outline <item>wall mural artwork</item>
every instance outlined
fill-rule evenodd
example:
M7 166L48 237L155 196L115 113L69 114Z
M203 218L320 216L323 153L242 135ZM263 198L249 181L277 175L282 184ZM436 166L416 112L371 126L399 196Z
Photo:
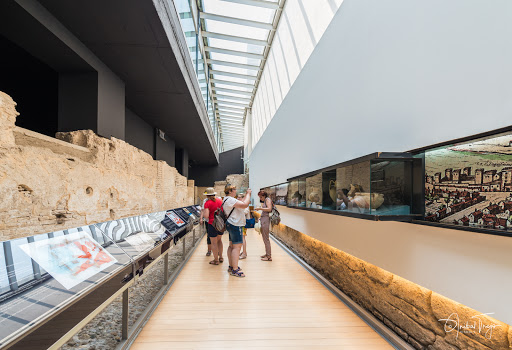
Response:
M474 227L507 230L512 231L512 134L508 133L468 143L445 147L425 152L425 219L429 221Z
M117 262L118 261L87 233L80 231L71 234L25 244L19 247L61 284L66 288L70 289Z

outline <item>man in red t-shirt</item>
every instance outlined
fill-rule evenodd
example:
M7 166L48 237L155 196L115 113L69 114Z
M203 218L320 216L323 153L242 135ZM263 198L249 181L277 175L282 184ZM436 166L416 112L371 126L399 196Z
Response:
M222 206L222 202L221 198L216 197L216 193L213 188L207 188L206 193L207 199L204 205L204 216L208 218L208 223L207 234L211 241L211 243L214 260L208 262L213 265L217 265L223 262L222 251L223 253L223 248L222 237L223 233L217 231L213 225L214 215L215 211Z

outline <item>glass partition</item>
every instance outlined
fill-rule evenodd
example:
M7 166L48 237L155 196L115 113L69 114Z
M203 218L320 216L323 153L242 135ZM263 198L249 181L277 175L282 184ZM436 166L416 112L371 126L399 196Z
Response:
M330 170L322 173L322 209L332 210L336 209L337 196L336 187L336 170Z
M278 205L287 205L288 199L288 183L284 183L286 184L281 184L276 186L275 200L275 204Z
M369 193L370 189L370 160L341 167L336 169L336 210L346 211L358 213L370 213Z
M293 180L289 182L288 193L287 205L293 207L298 207L299 203L298 181L299 180Z
M268 195L270 199L271 199L274 204L276 200L276 186L270 186L268 189Z
M388 160L373 160L371 166L371 185L370 206L372 214L377 215L407 215L411 214L412 197L412 162L401 160L394 161Z
M320 173L306 178L306 204L307 208L322 209L322 199L323 195L322 188L322 174Z
M297 199L299 208L300 207L306 207L306 179L304 178L299 178L298 181L298 194Z

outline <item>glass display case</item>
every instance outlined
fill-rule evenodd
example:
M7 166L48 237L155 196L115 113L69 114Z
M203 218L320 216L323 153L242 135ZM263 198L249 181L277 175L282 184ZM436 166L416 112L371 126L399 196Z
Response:
M304 177L298 179L298 194L297 199L298 207L306 207L306 178Z
M0 320L0 348L23 338L23 342L34 342L44 336L47 342L56 337L55 341L65 334L88 314L121 289L126 284L142 273L145 267L168 250L173 240L187 232L187 223L174 210L153 213L16 239L0 243L0 310L3 316ZM51 336L44 328L53 323L46 321L50 318L61 326L52 328Z
M426 150L417 155L425 161L424 180L425 191L424 196L425 220L429 222L471 228L480 230L505 231L512 232L512 131L496 134Z
M322 174L320 173L306 178L306 207L313 209L322 209L322 199L323 195L322 188Z
M322 209L331 210L335 210L337 202L336 181L336 171L335 169L329 170L321 173L322 177Z
M412 166L413 160L412 156L405 156L400 159L390 158L386 159L378 158L365 160L337 168L336 173L336 210L375 215L412 215Z
M423 180L417 180L421 175L423 167L422 159L415 158L411 153L375 153L290 179L287 196L289 207L323 210L365 218L378 219L405 217L403 219L409 220L422 214L422 206Z
M284 183L276 186L275 195L275 202L273 202L277 205L287 205L288 201L288 183Z
M299 202L298 181L299 180L293 180L288 183L288 194L287 205L291 207L298 207Z
M276 186L271 186L268 188L268 192L267 192L269 197L272 201L274 204L276 200Z

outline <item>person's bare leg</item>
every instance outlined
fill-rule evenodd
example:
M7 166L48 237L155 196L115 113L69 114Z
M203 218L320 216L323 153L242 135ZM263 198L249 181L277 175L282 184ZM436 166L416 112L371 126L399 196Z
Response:
M223 254L223 248L222 235L218 235L217 238L218 255L219 259L222 258Z
M242 243L237 243L239 244L233 244L231 255L231 260L233 269L237 269L239 260L240 252L242 245Z
M218 261L218 243L217 243L219 236L215 237L212 237L210 238L212 243L212 245L211 243L213 256L214 261Z
M229 241L229 245L227 249L227 253L229 264L229 266L233 267L232 260L232 252L233 248L232 241Z
M246 258L247 256L247 250L246 252L247 248L246 237L244 234L243 238L242 253L240 255L241 258Z

